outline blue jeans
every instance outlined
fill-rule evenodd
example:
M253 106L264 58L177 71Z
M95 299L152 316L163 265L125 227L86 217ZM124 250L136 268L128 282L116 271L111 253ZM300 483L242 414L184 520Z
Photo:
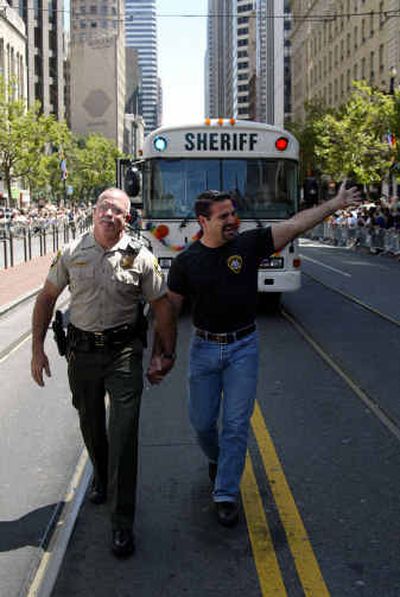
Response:
M189 419L196 432L199 444L208 459L218 464L213 496L216 502L238 500L240 482L244 467L247 447L249 426L255 402L258 366L258 332L253 332L247 336L229 344L220 344L194 336L191 344L189 366ZM222 414L218 430L218 420L222 403Z

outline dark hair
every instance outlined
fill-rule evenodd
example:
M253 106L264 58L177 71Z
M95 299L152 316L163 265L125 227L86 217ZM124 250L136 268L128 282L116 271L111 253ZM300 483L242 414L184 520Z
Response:
M230 192L214 190L207 190L198 195L195 203L194 208L196 216L202 215L208 217L210 214L211 207L213 203L227 200L231 200L234 204L233 198Z

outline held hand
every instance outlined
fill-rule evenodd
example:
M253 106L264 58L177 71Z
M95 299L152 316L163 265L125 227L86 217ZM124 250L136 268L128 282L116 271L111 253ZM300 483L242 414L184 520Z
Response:
M51 377L51 373L48 359L46 354L42 351L34 351L31 362L31 374L34 380L39 386L44 387L43 370L45 371L47 377Z
M162 381L165 376L172 368L174 364L174 359L164 358L163 355L154 355L151 360L146 375L149 382L153 385L158 385Z

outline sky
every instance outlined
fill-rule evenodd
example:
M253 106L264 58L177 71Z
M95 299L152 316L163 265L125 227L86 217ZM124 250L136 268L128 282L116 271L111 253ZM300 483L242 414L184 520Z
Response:
M203 120L204 116L204 61L206 46L206 33L208 0L156 0L157 12L159 75L162 81L163 97L163 125L174 125ZM162 16L179 14L204 15L197 17Z

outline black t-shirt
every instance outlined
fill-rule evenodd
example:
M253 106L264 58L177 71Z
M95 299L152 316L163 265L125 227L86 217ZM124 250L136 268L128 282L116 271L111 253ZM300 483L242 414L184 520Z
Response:
M261 259L270 255L274 252L271 228L267 227L244 232L231 241L218 248L208 248L198 240L173 260L168 279L168 287L175 293L191 298L193 309L193 322L196 327L213 332L228 332L243 328L253 323L256 315L257 285L258 281L257 270Z

